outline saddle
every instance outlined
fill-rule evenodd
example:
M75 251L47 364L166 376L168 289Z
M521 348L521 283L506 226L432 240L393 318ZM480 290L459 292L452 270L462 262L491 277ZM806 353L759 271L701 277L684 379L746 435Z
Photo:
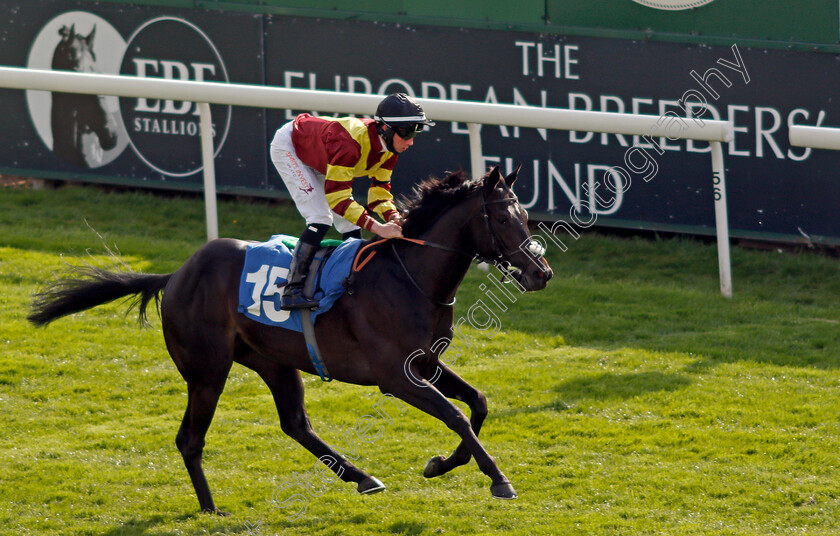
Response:
M302 332L299 311L281 311L280 306L281 291L288 279L288 270L293 250L297 243L297 237L276 235L266 242L249 244L246 251L245 261L240 280L238 311L253 320L265 324ZM342 242L335 240L321 242L323 247L316 253L307 278L305 290L319 302L319 306L312 311L312 320L330 309L335 302L345 292L344 281L350 272L354 257L363 241L356 238Z
M284 287L288 280L288 273L293 251L298 241L297 237L285 235L276 235L266 242L247 245L244 267L241 273L238 311L251 319L264 324L281 327L303 333L312 362L322 380L328 381L332 379L322 360L314 332L314 323L317 316L329 310L342 294L346 291L345 280L350 273L353 261L363 241L359 239L350 239L345 241L331 240L323 241L311 264L304 291L320 302L314 310L306 309L284 311L280 309L280 298Z
M327 239L321 241L320 247L316 252L312 262L311 262L306 280L304 286L304 294L307 296L315 296L316 292L324 293L324 290L319 285L321 277L323 276L323 269L330 257L337 247L343 243L341 240ZM284 236L282 242L292 253L299 241L296 237Z

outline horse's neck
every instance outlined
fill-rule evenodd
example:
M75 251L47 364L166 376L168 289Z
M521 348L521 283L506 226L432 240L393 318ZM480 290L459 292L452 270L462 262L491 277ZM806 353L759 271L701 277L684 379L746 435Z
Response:
M450 301L467 273L472 259L470 255L472 246L468 241L468 228L476 210L460 210L454 208L449 210L429 229L421 234L418 238L434 244L438 244L457 251L450 251L432 246L423 247L407 245L403 248L406 266L426 293L440 301ZM470 209L476 200L470 200Z

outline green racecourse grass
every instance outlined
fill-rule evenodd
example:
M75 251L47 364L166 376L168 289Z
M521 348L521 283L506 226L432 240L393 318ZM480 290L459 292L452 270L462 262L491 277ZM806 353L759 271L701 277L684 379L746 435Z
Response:
M332 482L319 497L309 496L306 513L291 522L292 508L279 509L271 503L275 488L314 468L315 458L281 432L269 391L254 373L235 364L207 438L204 465L217 505L232 514L224 518L202 514L173 440L186 404L185 386L165 350L156 314L150 328L141 329L122 303L104 306L36 330L24 320L31 295L66 265L87 262L109 266L105 245L136 271L175 271L205 239L202 200L158 197L143 193L106 193L96 188L68 187L56 190L0 189L0 534L123 535L261 534L352 535L390 534L721 535L835 535L840 533L840 328L838 263L817 255L733 249L734 298L726 301L719 293L715 246L688 240L617 239L589 233L548 254L556 275L545 291L520 297L506 312L497 311L502 330L491 339L478 329L464 329L474 344L452 367L487 395L490 411L480 438L521 495L517 501L491 500L488 481L473 462L438 479L423 479L422 470L430 456L450 453L458 438L441 423L413 409L391 412L393 424L381 419L382 436L372 444L357 440L358 464L388 486L386 493L360 497L352 484ZM307 405L315 429L332 445L346 446L345 432L372 409L379 396L377 388L325 383L306 375ZM299 216L287 205L220 201L221 235L264 240L274 232L300 232ZM484 296L478 287L486 275L473 268L457 296L456 319ZM411 307L394 295L395 307Z

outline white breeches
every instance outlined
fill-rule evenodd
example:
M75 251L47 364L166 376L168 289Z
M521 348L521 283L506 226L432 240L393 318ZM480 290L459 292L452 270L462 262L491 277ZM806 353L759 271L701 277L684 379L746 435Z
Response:
M334 225L338 232L345 233L358 229L359 227L332 211L327 201L324 188L325 176L306 165L297 157L291 138L293 123L289 122L276 131L275 135L270 145L270 158L286 186L298 210L308 224L315 224Z

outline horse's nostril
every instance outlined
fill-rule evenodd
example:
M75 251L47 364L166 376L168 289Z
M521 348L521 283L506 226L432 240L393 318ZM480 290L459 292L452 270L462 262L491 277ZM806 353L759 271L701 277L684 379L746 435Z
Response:
M545 280L546 282L551 279L553 275L553 271L550 269L546 269L548 270L544 270L536 271L534 275L537 279L541 280Z

